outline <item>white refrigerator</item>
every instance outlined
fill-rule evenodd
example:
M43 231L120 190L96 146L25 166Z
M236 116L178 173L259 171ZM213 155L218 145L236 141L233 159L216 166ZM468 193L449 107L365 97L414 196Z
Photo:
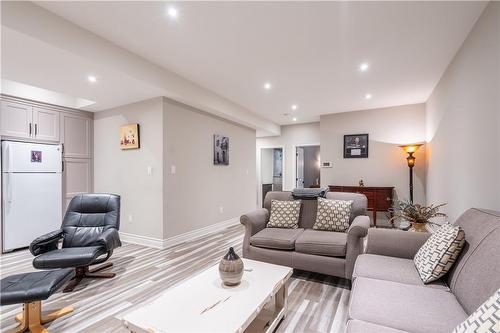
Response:
M16 249L26 247L37 237L54 230L60 228L62 216L62 145L53 145L3 141L2 146L2 224L2 251L6 252Z

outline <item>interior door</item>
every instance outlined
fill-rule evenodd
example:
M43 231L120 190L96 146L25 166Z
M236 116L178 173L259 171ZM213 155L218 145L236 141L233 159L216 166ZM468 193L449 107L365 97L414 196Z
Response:
M297 147L296 150L296 188L304 188L304 149L301 147Z
M59 141L59 113L60 112L43 108L34 107L33 110L34 133L34 137L39 140L50 141Z
M0 134L5 136L21 138L31 138L33 129L32 124L32 107L24 104L6 101L1 101L0 120Z

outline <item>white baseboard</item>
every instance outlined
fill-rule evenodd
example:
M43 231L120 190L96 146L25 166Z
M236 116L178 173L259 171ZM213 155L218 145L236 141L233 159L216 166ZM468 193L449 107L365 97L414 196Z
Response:
M132 234L128 233L120 232L120 237L123 242L131 243L161 249L163 249L180 244L181 243L219 231L239 223L239 218L237 217L224 221L198 229L197 229L181 234L165 239L161 239L150 237Z
M120 234L120 238L123 242L141 245L160 249L163 249L163 239L161 239L145 236L127 233L120 231L119 234Z

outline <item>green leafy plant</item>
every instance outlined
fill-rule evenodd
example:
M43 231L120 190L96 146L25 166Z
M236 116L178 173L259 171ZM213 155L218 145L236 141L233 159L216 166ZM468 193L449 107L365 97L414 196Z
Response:
M425 206L418 204L413 203L408 200L396 200L393 205L392 209L393 217L389 220L393 224L395 220L402 219L414 223L434 223L430 220L433 218L440 217L446 217L447 215L438 211L447 203L436 205Z

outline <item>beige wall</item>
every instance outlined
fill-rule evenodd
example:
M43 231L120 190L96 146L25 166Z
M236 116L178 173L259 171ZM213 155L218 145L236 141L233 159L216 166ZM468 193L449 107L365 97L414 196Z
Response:
M115 193L121 195L121 232L162 239L163 235L163 157L162 98L156 98L96 113L94 119L94 188L96 192L102 192ZM130 150L121 150L119 143L119 127L131 123L140 123L140 149ZM152 167L152 174L148 175L148 166Z
M208 226L215 223L237 218L242 214L255 209L256 166L255 157L255 130L250 129L208 114L200 112L190 107L164 98L164 120L166 137L165 144L165 219L164 238L175 236L186 232ZM221 134L229 137L229 166L213 165L213 134ZM171 166L175 166L176 174L171 173ZM223 212L219 211L222 206Z
M334 185L358 185L359 180L363 179L365 186L394 186L397 199L408 198L409 194L408 183L409 179L406 155L398 145L408 143L423 142L425 138L425 104L416 104L386 108L333 114L320 117L321 145L321 162L332 162L333 168L321 168L321 186ZM343 136L347 134L362 134L369 133L369 157L357 159L343 159ZM425 149L421 148L416 154L416 165L414 171L414 201L418 203L425 203ZM383 214L379 213L378 217L382 219Z
M427 203L449 202L446 209L452 222L464 211L472 206L500 210L500 50L500 2L490 2L451 63L433 92L427 103L426 111L427 115L428 164L427 189Z
M255 163L255 130L238 125L165 98L160 97L96 113L94 126L95 146L95 191L116 193L122 195L122 204L121 231L135 235L164 239L205 227L216 223L238 218L242 214L255 208L256 171L253 167ZM122 151L119 146L119 126L130 123L140 123L141 149ZM213 136L216 132L230 137L230 166L217 166L213 164ZM152 174L148 175L148 166L152 167ZM171 173L174 165L176 173Z
M283 191L291 191L295 186L295 167L296 162L295 155L295 147L303 145L318 144L320 143L320 128L319 123L307 123L305 124L289 125L281 127L281 135L277 136L257 138L257 170L260 170L260 152L261 148L279 147L283 147L284 160L283 181ZM262 190L258 189L259 203ZM260 175L257 175L257 179L260 179Z

